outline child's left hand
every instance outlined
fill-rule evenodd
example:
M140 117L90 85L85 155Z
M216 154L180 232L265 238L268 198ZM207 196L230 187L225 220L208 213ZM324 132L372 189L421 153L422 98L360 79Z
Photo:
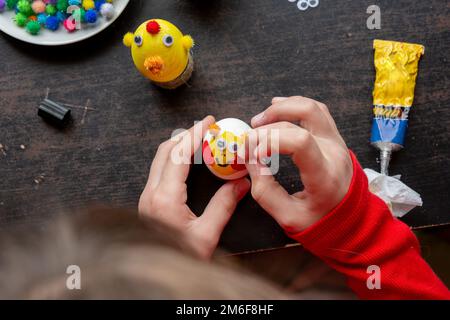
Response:
M200 217L196 216L187 205L187 188L186 181L189 172L192 156L202 143L203 137L209 126L215 122L213 116L208 116L189 130L163 143L159 147L151 166L149 177L145 188L139 200L139 212L142 217L156 219L178 230L185 235L202 258L210 258L216 248L222 232L234 211L237 204L250 189L250 183L248 179L242 179L226 183L215 194ZM191 150L180 165L174 160L173 156L182 154L184 150Z

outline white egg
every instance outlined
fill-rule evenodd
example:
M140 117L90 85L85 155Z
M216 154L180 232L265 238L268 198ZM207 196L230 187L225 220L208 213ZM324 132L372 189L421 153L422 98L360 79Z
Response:
M245 141L245 134L252 128L247 124L239 119L231 118L226 118L215 123L221 130L208 130L203 141L203 159L206 165L211 172L218 177L225 180L233 180L241 178L248 174L247 170L242 159L238 157L237 152L240 147L242 147Z

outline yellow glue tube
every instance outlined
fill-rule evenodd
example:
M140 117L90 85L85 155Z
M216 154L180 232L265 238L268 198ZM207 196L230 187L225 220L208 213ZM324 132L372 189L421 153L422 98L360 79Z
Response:
M376 73L376 77L373 94L373 109L374 117L372 125L371 140L372 145L380 150L381 173L387 175L392 152L401 149L404 145L404 141L408 124L408 115L412 106L414 98L414 93L418 71L418 65L420 58L424 53L425 48L422 45L382 40L374 40L373 46L375 51L374 58Z

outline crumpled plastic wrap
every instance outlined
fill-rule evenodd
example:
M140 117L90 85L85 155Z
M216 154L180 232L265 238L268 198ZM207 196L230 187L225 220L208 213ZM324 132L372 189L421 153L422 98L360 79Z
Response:
M417 206L422 206L423 202L419 194L415 191L400 181L400 176L389 176L381 174L371 169L363 169L368 179L370 191L382 199L388 206L395 217L401 217L407 214L411 210Z

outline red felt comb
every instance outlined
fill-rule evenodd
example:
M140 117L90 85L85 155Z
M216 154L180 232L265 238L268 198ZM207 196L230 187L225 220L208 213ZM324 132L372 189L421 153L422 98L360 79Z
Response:
M154 35L159 33L160 29L160 26L158 22L154 20L152 20L147 23L146 28L147 32Z

